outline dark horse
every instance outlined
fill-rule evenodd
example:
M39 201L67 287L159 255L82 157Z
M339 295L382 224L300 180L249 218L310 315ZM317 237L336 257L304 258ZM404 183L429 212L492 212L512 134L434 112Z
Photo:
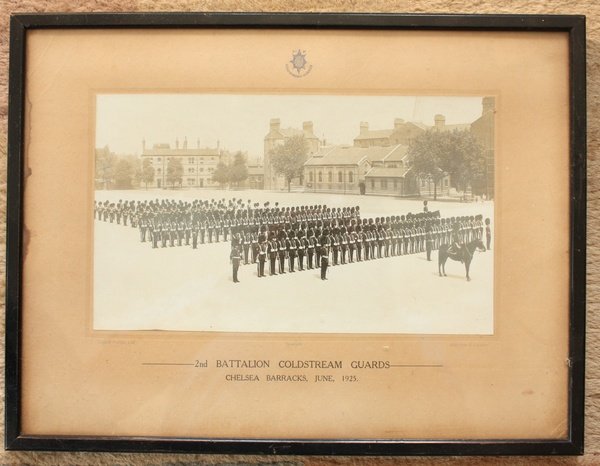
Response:
M457 261L462 261L465 265L467 281L470 281L469 271L471 262L472 261L475 250L485 252L486 250L481 239L476 239L461 246L458 252L452 253L448 253L449 245L443 244L439 247L438 256L438 270L440 276L446 276L445 269L445 264L448 258Z

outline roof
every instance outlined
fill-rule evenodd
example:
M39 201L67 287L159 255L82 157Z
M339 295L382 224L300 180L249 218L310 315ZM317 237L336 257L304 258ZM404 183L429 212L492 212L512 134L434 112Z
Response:
M147 149L143 151L142 156L210 156L220 156L220 150L215 148L184 149L158 148L154 148L152 149Z
M329 147L322 148L305 162L304 166L344 165L357 165L366 158L366 149L352 146L327 146Z
M383 177L388 178L402 178L412 169L408 168L394 168L374 167L369 170L365 175L365 177L375 177L379 178Z
M365 148L353 146L336 145L338 146L329 146L321 148L317 153L307 160L304 166L320 166L343 165L358 165L365 161L372 162L395 161L400 161L406 156L407 150L407 146L401 145L382 147L378 146Z
M388 154L384 157L383 161L388 162L403 161L407 156L408 150L408 146L399 144L390 148L389 146L387 149L391 149Z
M387 138L391 136L394 133L395 129L386 129L384 130L367 130L360 133L354 140L376 139Z
M279 139L288 138L296 136L303 136L307 139L319 139L313 133L306 131L302 129L292 128L281 128L278 130L273 130L268 133L265 137L265 139Z
M432 127L420 122L407 122L407 124L411 124L421 129L426 130L430 129Z

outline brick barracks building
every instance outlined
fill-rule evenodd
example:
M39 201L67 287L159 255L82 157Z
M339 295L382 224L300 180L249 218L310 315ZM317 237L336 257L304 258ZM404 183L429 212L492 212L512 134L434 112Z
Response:
M471 124L447 124L443 115L435 115L433 126L396 119L392 128L386 129L370 130L368 122L361 122L358 135L354 138L352 146L342 145L320 147L305 163L303 181L307 191L345 193L360 193L362 188L366 194L375 194L399 196L432 196L434 191L434 184L428 180L418 178L410 169L407 153L408 147L416 137L428 130L439 131L470 131L483 147L487 161L486 188L488 198L493 198L494 184L494 127L495 101L494 97L485 97L482 101L482 116ZM437 194L443 196L450 194L450 177L444 177L437 185Z
M167 167L170 159L177 159L181 161L183 168L182 183L182 187L211 188L218 188L219 184L212 181L212 175L219 162L226 154L220 149L218 143L216 148L200 148L198 140L195 148L189 148L187 138L185 138L182 145L177 138L174 149L167 143L162 143L154 144L151 148L147 148L145 140L143 142L143 151L141 155L142 164L144 160L149 160L155 171L154 181L150 186L158 188L167 188L172 186L167 180Z

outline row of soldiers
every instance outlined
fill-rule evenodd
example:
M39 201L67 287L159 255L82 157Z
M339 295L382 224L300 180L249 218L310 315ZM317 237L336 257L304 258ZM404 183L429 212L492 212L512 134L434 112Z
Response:
M199 244L227 241L234 235L246 235L284 227L291 228L299 223L337 221L343 222L360 220L360 207L343 207L331 208L324 205L281 207L276 203L272 208L267 201L261 208L258 203L245 202L234 199L227 202L211 200L187 202L170 200L142 201L120 201L116 203L96 201L93 215L99 220L139 228L141 242L151 241L154 247L190 245L194 248Z
M441 244L463 243L482 238L484 227L482 215L446 218L439 218L439 211L402 216L382 217L344 222L334 221L322 223L322 229L319 225L313 226L309 223L308 228L288 229L284 228L268 230L259 234L235 235L232 239L231 259L239 258L239 263L257 263L259 277L265 277L265 263L268 262L270 275L286 273L286 262L288 272L296 272L296 263L299 270L310 269L321 266L321 258L323 254L331 255L331 264L335 266L353 262L426 252L427 260L431 260L431 251L439 248ZM234 276L237 280L237 270L234 262Z

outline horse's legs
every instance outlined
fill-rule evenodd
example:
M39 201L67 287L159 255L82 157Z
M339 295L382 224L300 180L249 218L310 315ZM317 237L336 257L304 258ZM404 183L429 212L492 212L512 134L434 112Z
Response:
M465 262L466 274L467 281L469 281L471 280L469 274L470 265L470 261L466 260Z

